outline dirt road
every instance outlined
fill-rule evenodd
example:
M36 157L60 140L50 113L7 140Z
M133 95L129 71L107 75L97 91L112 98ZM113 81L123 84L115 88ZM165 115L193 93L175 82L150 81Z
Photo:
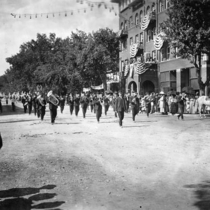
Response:
M20 108L15 114L10 112L8 107L4 107L6 114L0 116L0 129L4 142L3 148L0 152L0 210L22 210L39 209L62 210L135 210L139 209L148 210L189 210L198 209L203 210L210 209L210 134L209 130L210 119L200 119L196 116L186 116L184 121L180 121L174 116L151 115L148 119L144 114L137 115L136 123L132 122L130 113L125 115L124 127L120 128L112 110L109 111L107 117L103 114L99 125L96 121L95 115L88 110L86 119L82 118L81 109L78 117L70 116L67 105L63 114L58 113L58 117L54 125L50 124L49 111L43 123L33 115L23 114Z

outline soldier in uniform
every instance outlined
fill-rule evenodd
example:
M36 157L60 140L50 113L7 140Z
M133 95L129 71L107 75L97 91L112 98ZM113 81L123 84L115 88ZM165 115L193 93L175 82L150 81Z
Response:
M39 103L39 112L41 117L41 121L43 121L45 115L46 105L46 101L44 95L45 94L40 94L37 99L37 103Z
M35 92L32 97L32 105L34 110L34 114L36 117L37 111L36 107L37 109L36 103L37 95Z
M49 96L52 95L53 95L53 91L51 90L48 94L48 100L50 113L51 119L51 124L54 124L55 122L55 121L57 114L57 110L59 103L57 104L53 103L51 103L53 102L49 100ZM55 99L57 99L58 101L59 102L59 101L57 97L54 95Z
M89 102L87 97L86 97L84 93L81 94L80 102L83 114L83 118L85 118L88 105Z
M98 96L94 98L94 105L96 114L96 118L98 123L100 122L100 118L102 114L102 97L99 93Z
M71 116L72 115L74 108L74 100L72 94L69 94L67 98L67 102L69 106L70 112Z
M79 94L76 94L76 98L74 98L74 105L75 111L75 115L78 116L80 103L80 98Z
M25 112L26 114L27 110L28 103L26 94L24 93L22 96L22 102L24 110L24 114Z
M60 104L60 108L62 114L64 109L65 103L65 98L62 94L61 97L59 98Z
M104 100L104 106L105 114L106 116L109 109L110 101L108 97L108 95L107 93L104 97L103 102Z
M28 107L29 115L31 114L32 110L32 96L30 92L27 94Z

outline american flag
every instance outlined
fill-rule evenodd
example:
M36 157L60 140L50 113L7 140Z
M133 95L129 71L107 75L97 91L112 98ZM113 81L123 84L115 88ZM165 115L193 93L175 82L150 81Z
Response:
M149 69L147 64L144 63L146 62L139 60L138 59L136 66L136 70L137 74L143 74L144 73Z

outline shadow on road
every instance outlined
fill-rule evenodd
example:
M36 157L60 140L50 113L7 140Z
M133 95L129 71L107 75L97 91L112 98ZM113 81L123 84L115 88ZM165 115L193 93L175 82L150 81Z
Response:
M36 121L33 119L29 120L22 120L8 121L0 121L0 124L7 123L12 123L25 122Z
M186 185L185 188L189 188L194 190L194 193L197 200L194 204L194 206L195 206L200 210L209 210L210 208L210 181L206 181L201 184L191 185Z
M41 190L51 190L55 188L57 186L53 185L47 185L40 188L15 188L7 190L1 191L0 192L0 209L3 210L24 210L39 209L43 209L56 208L60 206L64 203L66 203L64 201L44 202L37 204L34 205L34 202L39 201L39 202L45 200L55 198L57 194L53 193L40 193ZM26 198L22 197L24 196L28 196L31 195L30 197ZM55 210L62 210L60 209L52 209Z
M23 108L17 107L16 105L15 111L12 111L12 106L10 105L7 105L3 106L3 111L1 114L0 112L0 116L11 115L16 115L25 114Z

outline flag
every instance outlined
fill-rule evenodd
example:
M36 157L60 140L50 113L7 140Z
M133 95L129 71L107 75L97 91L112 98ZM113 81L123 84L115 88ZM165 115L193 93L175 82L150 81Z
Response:
M144 61L139 60L137 61L136 72L138 74L142 74L146 72L149 68L150 67L146 64L145 63Z

